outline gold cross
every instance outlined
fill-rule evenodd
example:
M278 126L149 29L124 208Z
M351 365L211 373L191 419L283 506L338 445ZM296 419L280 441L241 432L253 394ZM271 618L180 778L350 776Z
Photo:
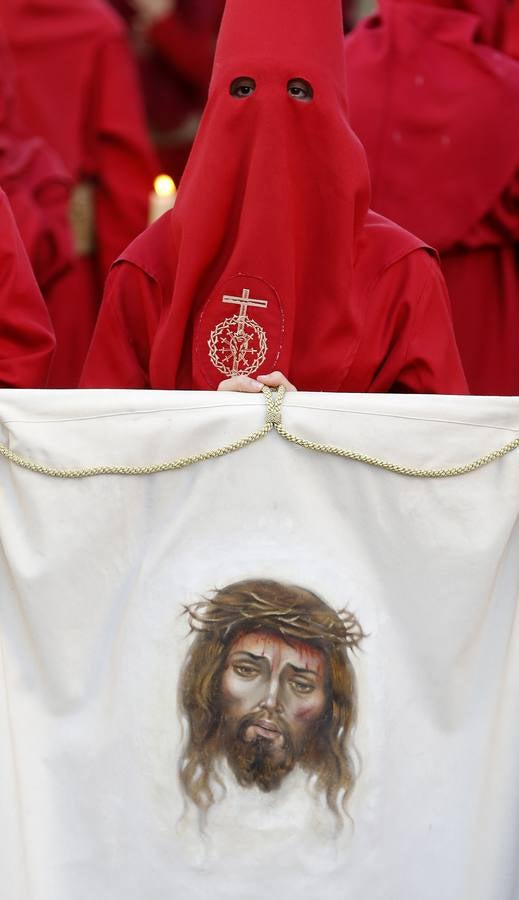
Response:
M223 302L238 305L240 306L239 319L243 321L247 316L247 311L249 306L260 308L266 308L268 305L268 301L262 300L250 299L250 289L244 289L241 297L237 297L229 295L224 295Z

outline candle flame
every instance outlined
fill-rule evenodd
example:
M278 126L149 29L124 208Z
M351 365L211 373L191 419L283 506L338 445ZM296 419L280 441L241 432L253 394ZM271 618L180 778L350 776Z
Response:
M176 193L176 186L174 180L168 175L162 174L157 176L154 182L154 192L160 197L173 197Z

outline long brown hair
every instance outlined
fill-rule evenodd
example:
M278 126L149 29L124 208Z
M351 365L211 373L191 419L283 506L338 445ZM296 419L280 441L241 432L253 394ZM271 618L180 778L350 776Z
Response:
M361 626L353 614L345 609L336 612L317 595L301 587L281 584L272 580L257 579L231 584L186 609L194 639L181 676L179 703L188 725L187 741L180 765L180 778L187 796L204 813L215 803L214 784L223 786L217 771L217 761L222 755L220 684L229 648L239 635L256 631L268 632L290 644L291 641L304 642L324 653L328 670L328 702L321 726L300 764L315 778L316 789L325 794L328 806L339 819L354 782L354 768L349 747L356 714L356 677L349 657L364 636Z

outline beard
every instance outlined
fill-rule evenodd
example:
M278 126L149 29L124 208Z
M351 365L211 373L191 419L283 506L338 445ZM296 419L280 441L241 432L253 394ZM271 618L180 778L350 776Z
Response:
M256 785L260 790L267 793L279 788L283 780L293 769L297 761L295 748L289 732L279 721L272 722L283 739L281 748L273 748L273 741L259 734L251 740L246 739L246 731L257 722L257 715L248 715L239 721L237 728L230 721L224 722L225 734L224 746L228 762L239 784L245 787Z

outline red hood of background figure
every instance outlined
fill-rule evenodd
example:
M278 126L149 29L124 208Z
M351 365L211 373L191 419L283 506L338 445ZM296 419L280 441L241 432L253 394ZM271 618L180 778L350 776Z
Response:
M480 37L486 43L499 47L502 43L505 18L508 6L508 0L380 0L381 9L390 4L401 3L414 3L439 9L447 9L466 12L478 17L481 23L479 30Z
M60 44L90 35L96 40L99 25L97 15L101 12L105 18L109 11L112 16L116 15L104 0L4 0L0 16L5 22L11 45L17 43L27 47L34 43L39 44L44 41Z
M60 182L68 188L71 183L70 177L61 161L43 143L39 138L34 138L26 135L19 114L15 91L15 73L3 28L0 22L0 182L8 194L15 185L29 189L34 184L42 185L47 181L56 183Z
M417 235L443 253L462 242L496 202L516 174L519 156L519 70L516 63L480 40L477 17L460 12L462 5L474 13L478 3L485 4L486 11L504 7L504 0L462 0L446 3L442 0L381 0L381 13L359 24L346 40L345 48L350 87L351 121L367 149L373 171L373 207Z

